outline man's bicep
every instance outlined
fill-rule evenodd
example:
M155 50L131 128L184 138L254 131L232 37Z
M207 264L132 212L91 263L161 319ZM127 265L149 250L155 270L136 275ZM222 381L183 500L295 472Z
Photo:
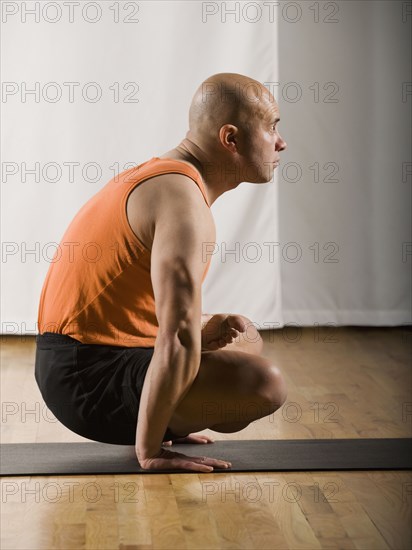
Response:
M187 322L199 328L201 313L201 285L205 266L202 247L207 230L207 224L205 216L190 208L171 208L165 216L161 217L156 224L151 256L151 276L155 299L156 313L160 329L164 332L173 334L186 327Z

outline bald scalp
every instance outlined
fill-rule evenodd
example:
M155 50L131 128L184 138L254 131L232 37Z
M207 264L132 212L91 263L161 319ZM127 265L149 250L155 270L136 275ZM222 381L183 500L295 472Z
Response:
M217 138L221 127L226 124L235 125L239 130L247 132L256 121L264 119L269 107L273 107L274 99L268 90L259 82L246 76L235 73L218 73L206 79L197 89L192 100L189 112L189 131L199 139Z

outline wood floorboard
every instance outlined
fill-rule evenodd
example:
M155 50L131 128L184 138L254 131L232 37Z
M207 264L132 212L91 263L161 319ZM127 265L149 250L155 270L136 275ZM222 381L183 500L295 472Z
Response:
M75 550L84 549L133 550L184 549L260 549L401 550L412 548L412 471L270 472L214 474L79 476L9 477L1 479L1 550ZM215 439L275 439L412 437L412 336L407 327L329 327L261 331L264 342L263 354L282 370L288 385L288 398L282 409L234 434L222 434L204 430ZM56 420L44 404L34 379L35 337L3 337L1 341L1 400L2 406L1 443L34 442L70 442L87 440L69 431Z

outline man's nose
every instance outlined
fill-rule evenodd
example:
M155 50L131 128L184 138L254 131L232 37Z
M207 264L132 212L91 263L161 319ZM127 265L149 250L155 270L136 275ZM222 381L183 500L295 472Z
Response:
M287 148L287 144L279 134L279 138L276 143L276 150L278 151L282 151L286 149Z

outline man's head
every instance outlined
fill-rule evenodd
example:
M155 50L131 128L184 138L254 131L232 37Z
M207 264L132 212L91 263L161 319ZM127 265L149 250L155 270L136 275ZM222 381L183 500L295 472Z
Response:
M281 151L286 148L286 144L278 133L276 124L279 120L279 108L272 94L259 82L246 76L234 73L219 73L208 78L197 89L191 104L189 114L189 130L187 137L203 150L218 158L221 163L240 171L242 181L261 183L270 181Z

